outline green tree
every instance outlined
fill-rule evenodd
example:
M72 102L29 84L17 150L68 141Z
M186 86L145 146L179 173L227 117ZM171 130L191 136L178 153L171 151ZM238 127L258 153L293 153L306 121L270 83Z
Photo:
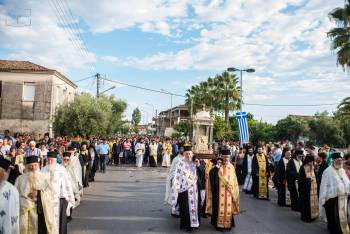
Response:
M230 140L234 139L234 130L229 126L231 125L227 123L219 116L215 116L214 119L214 133L213 131L214 136L214 140L219 141L223 140L224 139Z
M189 136L190 130L191 132L191 127L189 122L185 121L181 121L175 125L174 128L177 132L181 133L185 136Z
M275 127L275 132L277 141L278 140L286 140L297 141L299 137L306 137L308 136L309 128L308 123L306 120L289 116L285 118L278 121Z
M138 107L134 109L132 115L132 122L134 126L136 126L140 123L141 119L141 112Z
M321 112L323 113L316 114L314 119L311 120L309 124L310 128L310 136L314 142L315 141L318 145L328 144L334 147L341 147L345 145L346 143L345 139L343 138L343 134L339 123L336 119L331 116L329 116L328 112Z
M125 110L126 106L125 102L117 100L113 97L107 97L103 96L98 99L87 93L82 93L75 96L75 98L73 102L61 105L57 108L54 116L53 127L56 134L72 136L76 135L80 135L84 137L91 136L103 136L110 135L118 131L118 125L121 120L122 114ZM125 108L113 109L113 105L119 105Z
M335 21L337 25L335 28L333 28L327 33L328 37L332 39L332 43L331 48L337 52L337 64L340 64L344 68L350 68L350 29L349 25L350 21L350 7L349 0L347 0L343 8L336 8L332 11L329 14L330 19Z

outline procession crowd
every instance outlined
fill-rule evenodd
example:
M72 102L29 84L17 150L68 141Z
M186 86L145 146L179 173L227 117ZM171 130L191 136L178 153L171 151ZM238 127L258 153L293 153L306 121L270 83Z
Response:
M8 130L0 138L0 194L4 195L0 197L0 234L57 233L67 233L67 223L71 221L73 217L74 209L80 204L84 189L89 186L94 180L96 172L105 173L107 169L107 165L134 164L138 167L142 167L142 165L170 167L172 157L178 154L178 145L183 144L183 140L171 140L167 138L141 138L137 135L124 136L107 139L91 138L83 140L78 136L71 139L59 136L50 139L49 134L35 136L28 134L21 134L17 133L12 136Z
M309 143L305 147L303 142L299 142L294 145L287 141L282 143L271 144L246 145L240 148L238 143L223 141L218 147L219 157L215 157L210 160L206 159L200 159L200 155L194 155L190 147L185 145L180 148L180 153L174 159L168 174L166 187L165 202L171 205L171 215L180 218L180 228L188 232L192 232L200 227L200 217L205 217L211 216L211 224L220 231L230 230L235 226L234 217L239 211L239 200L240 184L244 193L252 194L255 199L269 200L269 192L276 188L278 196L278 205L291 207L292 210L300 213L301 220L305 222L311 222L321 217L326 220L329 233L334 234L349 234L348 203L350 191L350 155L335 151L331 151L327 145L319 148Z
M277 144L245 145L241 148L238 142L223 141L213 146L214 151L219 153L209 159L193 153L190 140L155 137L142 137L137 135L121 136L109 139L90 138L84 140L77 136L71 139L59 136L52 138L47 135L34 137L28 134L16 134L12 136L8 130L0 141L0 196L0 234L31 233L67 233L67 223L72 220L75 208L80 204L84 189L93 184L95 173L105 173L108 165L130 164L140 168L144 166L169 168L166 184L165 202L171 205L171 214L176 217L180 217L180 228L191 233L200 226L201 218L211 217L211 224L220 231L229 230L235 226L234 216L239 213L240 185L243 191L259 199L269 200L270 189L277 189L279 206L290 206L292 210L299 212L303 221L310 222L318 218L324 209L330 233L349 233L348 218L348 195L350 191L350 157L339 152L332 152L328 146L318 147L300 142L294 145L287 141Z

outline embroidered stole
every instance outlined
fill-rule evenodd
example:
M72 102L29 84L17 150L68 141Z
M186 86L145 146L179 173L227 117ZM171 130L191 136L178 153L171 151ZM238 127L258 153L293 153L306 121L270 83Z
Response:
M304 166L306 177L311 179L310 198L310 199L311 219L314 219L318 217L318 203L317 188L317 184L315 174L313 170L313 167L311 167L307 165Z
M208 160L207 159L205 167L205 171L206 189L206 202L205 213L208 214L212 214L212 197L210 181L209 175L210 171L212 168L212 163Z
M348 203L347 198L348 198L348 194L343 194L345 195L338 195L338 209L340 225L343 233L349 234L349 231L347 212L347 207ZM338 183L342 183L345 186L343 179L339 173L338 170L334 170L337 178L339 179Z
M264 154L257 154L256 157L258 162L259 168L259 191L258 198L267 199L267 180L266 163L266 159Z

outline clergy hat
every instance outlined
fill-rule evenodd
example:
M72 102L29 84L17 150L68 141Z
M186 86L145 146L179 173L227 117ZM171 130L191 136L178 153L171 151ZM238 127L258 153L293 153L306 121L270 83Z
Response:
M29 156L25 158L26 165L27 164L34 163L38 163L39 161L39 157L34 155L30 156Z
M331 155L332 159L342 158L342 156L341 152L333 152Z
M185 145L184 148L184 152L188 151L192 151L192 147L189 145Z
M314 156L313 156L309 154L305 157L305 158L303 162L304 165L310 162L311 162L315 161Z
M221 150L221 155L231 155L231 154L230 150L226 149L222 149L224 150Z
M8 160L3 158L0 158L0 167L4 169L6 171L7 171L9 167L11 164L12 163Z
M48 158L56 158L56 153L54 152L48 152L47 155Z
M71 152L67 151L65 152L63 152L63 157L70 157L71 156Z

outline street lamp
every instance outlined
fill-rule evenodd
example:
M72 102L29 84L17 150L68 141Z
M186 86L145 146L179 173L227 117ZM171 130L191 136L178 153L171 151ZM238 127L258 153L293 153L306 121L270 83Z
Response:
M104 93L111 90L116 88L116 86L113 86L99 93L99 96Z
M170 117L170 129L172 126L172 115L173 101L173 93L170 92L163 89L161 89L161 91L170 95L171 97L171 104L170 115L169 119Z
M243 97L243 80L242 75L243 71L246 72L251 73L255 72L255 69L251 68L247 69L240 69L232 67L230 67L226 70L229 72L234 72L239 71L240 73L240 112L242 113Z
M154 109L155 111L155 106L152 104L148 103L144 103L144 104L152 107L152 119L154 116L154 112L155 114Z
M149 118L148 112L143 109L139 108L141 109L139 110L147 115L145 116L144 117L144 124L147 125L148 123L147 124L148 120L148 116ZM146 116L146 121L145 122L145 118Z

